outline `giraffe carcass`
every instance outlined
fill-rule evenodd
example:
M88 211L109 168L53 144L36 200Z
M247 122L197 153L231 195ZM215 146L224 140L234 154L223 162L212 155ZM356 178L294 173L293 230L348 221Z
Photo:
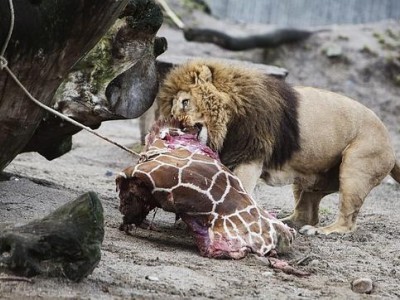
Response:
M263 256L288 250L294 238L295 231L284 224L259 206L245 191L239 179L220 162L217 154L198 140L199 130L195 128L188 128L182 129L176 121L159 121L153 127L147 138L146 147L137 165L126 168L116 179L117 188L120 200L120 211L124 215L121 230L128 230L132 224L139 226L143 222L150 211L157 207L176 214L185 222L194 236L201 255L209 257L240 259L250 252Z

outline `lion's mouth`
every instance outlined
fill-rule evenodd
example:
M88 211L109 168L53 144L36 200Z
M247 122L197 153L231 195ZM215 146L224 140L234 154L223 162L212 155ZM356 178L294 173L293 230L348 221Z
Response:
M197 137L196 135L197 140L201 141L200 140L200 139L203 127L203 124L199 123L195 123L194 126L196 128L197 132Z
M198 130L197 137L197 139L201 144L206 145L207 145L208 141L208 135L207 126L205 126L205 124L200 123L196 123L195 126Z
M195 123L194 126L198 131L200 134L200 132L203 128L203 124L201 123Z
M189 132L194 130L196 133L197 140L199 140L204 146L207 142L208 135L207 131L207 127L204 123L200 121L195 122L190 116L186 115L185 116L179 117L178 118L178 119L181 123L184 129L182 130L185 132Z

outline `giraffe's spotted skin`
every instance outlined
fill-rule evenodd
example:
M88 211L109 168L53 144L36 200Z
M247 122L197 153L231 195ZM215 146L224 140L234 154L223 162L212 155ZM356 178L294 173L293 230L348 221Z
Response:
M209 257L231 258L238 259L243 257L250 252L263 256L273 253L287 251L294 238L295 231L290 228L261 208L256 203L245 191L239 179L224 166L220 162L216 153L199 142L196 133L185 133L169 124L165 124L158 127L154 127L145 150L138 164L123 171L116 181L120 199L120 210L124 216L122 228L128 228L130 224L140 225L150 211L156 207L160 207L167 211L176 213L188 225L194 236L201 255Z

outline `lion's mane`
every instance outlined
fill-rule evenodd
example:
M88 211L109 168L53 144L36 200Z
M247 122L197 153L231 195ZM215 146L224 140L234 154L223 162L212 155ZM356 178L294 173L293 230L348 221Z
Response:
M194 60L173 69L165 78L159 92L157 99L161 116L169 117L171 115L172 99L180 91L189 92L193 97L199 111L207 117L208 141L209 146L220 153L221 161L232 170L239 164L262 159L266 168L278 168L291 158L292 154L299 149L299 132L297 106L298 108L298 99L295 90L282 80L264 74L257 70L245 68L212 60Z

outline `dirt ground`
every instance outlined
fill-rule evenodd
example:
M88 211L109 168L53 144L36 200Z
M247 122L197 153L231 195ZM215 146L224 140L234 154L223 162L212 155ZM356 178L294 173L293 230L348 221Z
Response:
M154 220L157 231L136 229L130 237L117 229L122 219L118 209L118 200L114 181L116 173L135 162L134 157L86 132L82 132L74 136L73 150L61 157L49 162L36 153L21 154L7 167L0 183L0 221L20 223L43 216L62 204L89 190L97 192L105 209L105 238L102 248L102 260L91 276L80 283L72 283L64 279L35 277L33 283L2 280L0 274L0 299L7 299L90 299L193 299L258 299L357 298L392 299L400 297L400 185L388 179L372 191L366 200L358 218L358 229L352 234L308 237L299 235L294 244L292 252L283 257L298 268L313 273L309 278L301 278L274 271L253 255L239 261L211 259L200 257L193 241L181 223L175 223L175 216L158 210ZM400 159L400 90L393 75L391 61L399 52L400 22L384 22L363 26L334 26L316 34L304 42L267 51L261 49L245 52L226 52L213 45L186 43L179 32L165 24L158 35L167 37L170 44L167 54L233 58L279 65L288 69L290 74L287 80L291 83L325 88L351 96L368 106L380 116L391 133L397 154ZM288 214L294 206L290 187L272 188L260 182L256 191L256 199L264 207L281 215ZM137 120L105 122L98 131L127 146L131 146L138 142L140 137ZM322 201L320 211L322 224L326 224L334 219L338 206L338 195L331 195ZM365 277L372 279L374 288L370 296L356 294L351 289L351 281ZM325 51L331 47L340 48L340 57L328 58ZM240 33L249 32L253 27L233 24L232 31ZM201 21L211 26L221 26L221 21L205 19ZM199 16L194 16L192 22L199 25Z

